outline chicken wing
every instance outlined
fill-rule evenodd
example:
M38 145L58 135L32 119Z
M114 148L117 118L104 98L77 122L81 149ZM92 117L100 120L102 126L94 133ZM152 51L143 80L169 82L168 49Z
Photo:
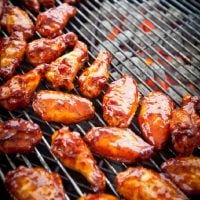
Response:
M163 163L161 167L164 172L167 173L171 180L184 192L189 195L197 194L200 195L200 158L191 156L192 157L179 157L170 159Z
M40 4L38 0L20 0L24 6L30 10L31 11L36 12L34 13L39 13L40 9Z
M110 53L104 50L100 52L97 57L93 64L88 68L83 71L78 80L79 82L79 88L81 93L85 96L89 98L94 98L98 96L101 92L107 81L109 77L109 73L108 68L110 64L112 57Z
M33 36L34 32L34 25L33 23L25 11L16 6L7 6L1 20L1 25L6 28L7 31L10 35L14 33L15 32L19 32L23 33L25 39L29 39Z
M138 106L139 100L140 95L138 90L136 81L130 76L126 74L123 77L118 80L111 83L108 88L103 98L103 117L106 122L111 126L117 127L126 128L129 126Z
M52 38L62 34L62 30L65 26L71 17L72 17L76 14L76 10L74 7L70 6L66 3L63 3L57 7L48 9L48 10L44 12L39 14L37 17L36 26L36 30L44 37Z
M55 0L39 0L40 4L46 7L53 7L55 3Z
M178 154L183 155L190 155L196 147L200 146L200 117L197 113L195 108L197 104L200 104L200 99L198 98L200 97L187 95L183 99L183 104L182 108L177 109L173 111L172 115L172 119L170 123L170 129L172 136L172 142L175 150Z
M88 99L75 95L57 91L42 90L37 93L37 94L33 101L33 108L34 110L42 119L47 121L58 122L67 124L76 123L93 118L94 116L94 108L92 104Z
M27 153L31 152L38 142L41 140L42 136L42 132L40 128L37 124L24 120L20 118L16 118L18 119L14 119L3 122L0 122L0 151L6 153Z
M80 200L118 200L118 198L112 195L104 193L100 193L102 194L91 194L85 195L77 199Z
M96 162L93 157L92 154L80 136L79 133L75 132L71 132L68 127L64 127L52 134L52 140L51 149L54 154L63 162L65 166L78 172L82 174L87 180L91 185L92 189L96 192L99 191L99 192L104 190L105 188L105 177L102 171L97 167Z
M64 0L64 2L69 4L72 5L76 4L77 3L81 1L79 0Z
M114 160L127 163L136 162L134 161L140 160L149 159L151 156L153 152L153 147L145 142L138 136L129 129L125 129L112 127L93 127L84 137L84 138L86 142L93 152L94 152L104 157Z
M13 199L20 200L65 200L65 195L64 190L60 176L56 173L50 173L45 170L45 169L37 167L33 168L29 168L22 166L21 166L16 169L8 172L5 179L5 184L8 191L10 195Z
M8 110L13 110L26 107L30 102L32 96L39 83L43 76L44 70L44 65L39 65L34 69L22 75L17 75L13 77L0 87L0 106L1 106Z
M172 115L173 105L173 101L168 97L164 94L160 92L150 92L148 96L144 97L142 101L141 108L138 118L139 125L141 130L144 137L150 144L154 145L156 149L162 149L170 136L170 122Z
M73 89L75 87L74 86L73 82L78 71L82 68L84 64L88 59L88 52L87 45L82 42L78 41L72 51L60 57L50 64L45 74L46 79L52 84L54 88L65 88L69 90Z
M157 199L162 200L186 200L188 199L170 180L166 178L162 175L152 170L144 168L145 167L140 166L132 168L133 167L127 168L124 172L120 172L116 177L116 186L119 193L120 194L126 198L126 200L140 200L138 199L147 200L153 200Z
M29 43L28 44L26 50L26 55L30 63L36 66L43 63L49 63L53 61L61 55L64 50L68 47L73 47L76 43L78 38L77 37L73 32L69 32L69 33L58 36L56 38L52 39L43 38L35 40Z
M0 41L1 45L0 50L0 77L2 77L4 79L10 79L14 74L16 68L20 65L22 60L23 60L24 55L26 46L26 42L25 41L21 39L15 38L11 36L10 38L1 38Z
M1 0L0 3L0 21L1 19L1 18L5 9L5 8L7 4L7 0Z

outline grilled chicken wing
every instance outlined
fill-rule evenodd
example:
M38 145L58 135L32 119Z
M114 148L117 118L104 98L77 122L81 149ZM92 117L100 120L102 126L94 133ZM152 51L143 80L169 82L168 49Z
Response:
M103 117L106 122L111 126L125 128L129 126L138 106L140 94L139 93L136 82L132 77L128 75L124 75L123 77L118 80L111 83L108 88L103 98Z
M13 77L0 87L0 106L1 106L8 110L14 110L18 108L23 108L27 106L30 102L32 96L40 81L43 76L44 70L44 65L39 65L34 69L22 75L17 75Z
M182 108L177 109L173 111L172 115L172 119L170 123L170 129L172 136L172 142L175 150L178 154L185 155L190 155L196 147L200 146L200 116L196 113L196 108L199 103L200 106L200 98L196 96L192 96L188 95L183 98L183 104Z
M167 173L170 178L181 190L187 194L191 195L195 194L199 194L200 196L200 158L198 157L176 157L178 158L174 158L170 159L163 163L161 167L164 172Z
M88 52L87 45L82 42L78 41L72 51L60 57L50 64L45 74L46 79L50 82L51 82L54 88L65 88L69 90L73 89L75 87L74 86L73 82L78 71L82 68L84 64L88 59Z
M57 7L48 9L48 10L44 12L39 14L37 18L36 25L36 30L44 37L52 38L62 34L62 30L65 26L71 17L72 17L76 14L76 10L74 7L70 6L66 3L63 3Z
M23 166L21 166L16 169L8 172L5 179L5 184L8 191L10 195L13 199L20 200L65 200L64 187L63 189L62 181L59 175L55 173L50 173L45 170L45 169L37 167L38 168L27 168Z
M162 175L152 170L144 168L145 167L140 166L132 168L129 168L123 172L119 173L116 177L116 186L119 193L120 194L126 198L126 200L140 200L138 199L147 200L153 200L157 199L162 200L186 200L188 199L170 180L166 178Z
M41 140L42 136L42 132L40 128L37 124L24 120L20 118L16 118L18 119L14 119L3 122L0 122L0 151L6 153L27 153L33 150L33 149L37 143Z
M40 39L35 40L29 43L28 44L26 50L26 54L29 61L29 62L35 66L36 66L43 63L49 63L53 61L61 55L64 50L68 47L71 47L75 45L77 41L77 37L75 33L70 32L66 34L64 34L53 39L42 38Z
M81 138L78 132L71 132L68 127L64 127L52 134L52 142L51 149L54 154L63 162L65 166L70 168L82 174L88 181L91 185L94 191L103 191L105 187L105 177L104 175L97 166L95 161L90 151L87 146Z
M41 4L46 7L50 7L54 6L55 2L55 0L39 0L40 4Z
M110 53L104 50L100 52L97 57L93 64L88 68L83 71L78 80L79 82L79 88L81 93L85 96L90 98L94 98L98 96L101 92L107 81L109 77L109 73L108 68L110 64L112 57Z
M24 5L24 6L30 10L31 11L36 12L34 13L39 13L40 9L40 4L38 0L20 0Z
M33 36L34 32L34 25L33 23L25 11L16 6L7 6L4 13L1 21L1 25L5 27L8 33L11 34L18 32L23 33L25 39L29 39Z
M102 193L100 194L91 194L85 195L77 199L80 200L118 200L118 198L113 196L113 195Z
M162 149L165 144L167 141L170 135L170 122L172 114L173 106L173 101L168 97L164 94L160 92L150 92L148 96L144 97L142 101L141 108L138 118L139 125L141 129L142 133L144 137L150 144L154 145L156 149Z
M26 46L26 42L23 40L19 38L16 38L11 36L10 38L1 38L0 41L1 45L0 50L0 77L4 78L5 79L10 79L14 74L16 68L20 65L22 60L23 60L24 55Z
M41 90L43 91L39 91L33 101L33 108L36 113L44 120L49 121L65 123L65 124L76 123L93 118L94 116L94 108L92 104L88 99L80 97L76 95L66 93L58 91L57 91Z
M122 162L130 163L139 160L143 159L142 160L150 158L153 152L153 147L145 142L138 136L129 129L126 130L121 128L107 127L94 127L86 134L84 138L86 142L93 152L110 159Z

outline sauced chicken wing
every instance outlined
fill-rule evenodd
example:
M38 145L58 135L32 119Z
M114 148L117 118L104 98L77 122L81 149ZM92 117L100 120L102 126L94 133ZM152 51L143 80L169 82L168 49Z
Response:
M6 153L27 153L33 150L33 149L37 143L41 140L42 136L42 132L40 128L37 124L18 118L16 119L12 119L4 122L0 122L0 151Z
M153 152L153 147L145 142L138 136L129 129L126 130L121 128L107 127L94 127L86 134L84 138L86 142L93 152L94 152L103 156L117 161L129 163L139 160L149 159Z
M102 194L91 194L85 195L77 199L80 200L118 200L118 198L112 195L104 193L100 193Z
M70 168L82 174L88 181L91 185L94 191L103 191L105 187L105 177L104 175L97 166L95 161L90 151L87 146L81 138L78 132L71 132L67 127L63 127L52 135L52 142L51 149L54 154L63 162L65 166Z
M33 23L25 11L16 6L7 6L4 13L1 21L1 25L5 27L8 33L11 34L18 32L23 33L25 39L29 39L33 36L34 32L34 25Z
M162 200L186 200L188 199L170 180L166 178L162 175L152 170L144 168L145 167L140 166L132 168L133 167L127 168L124 172L120 172L116 177L116 186L119 193L120 194L126 198L126 200L153 200L157 199Z
M167 141L170 135L170 122L172 114L173 107L173 103L171 99L164 94L160 92L150 92L148 96L144 97L142 101L141 108L138 118L139 125L141 129L142 133L144 137L150 144L154 145L156 149L162 149L165 144Z
M50 7L54 6L55 2L55 0L39 0L39 1L42 5L46 7Z
M45 169L37 167L35 168L27 168L23 166L21 166L16 169L8 172L5 179L5 184L8 191L10 195L13 199L20 200L65 200L64 187L63 189L62 181L60 177L57 173L50 173L45 170Z
M101 92L107 81L109 77L109 73L108 68L110 64L112 57L110 53L104 50L100 52L97 57L93 64L88 68L84 70L84 71L80 76L78 80L79 82L79 88L81 93L85 96L90 98L94 98L98 96Z
M72 17L76 14L76 10L74 7L70 6L66 3L63 3L57 7L48 9L48 10L44 12L39 14L37 18L36 25L36 30L44 37L52 38L62 34L62 30L65 26L71 17Z
M64 50L68 47L74 46L75 45L77 41L77 37L75 33L70 32L66 34L64 34L53 39L42 38L40 39L35 40L29 43L28 44L26 50L26 54L29 61L29 62L35 66L36 66L43 63L49 63L53 61L61 55Z
M37 94L33 101L33 108L36 113L44 120L49 121L58 122L67 124L76 123L93 118L94 116L94 108L92 104L88 99L75 95L57 91L42 90L37 93Z
M40 10L40 4L38 0L20 0L26 8L27 8L31 11L38 13Z
M111 126L125 128L129 126L138 106L140 94L139 93L136 82L132 77L128 75L124 75L123 77L118 80L111 83L108 88L103 98L103 117L106 122Z
M182 108L174 110L172 114L172 119L170 125L170 129L172 136L172 142L175 150L178 154L185 155L190 155L196 147L200 146L200 117L197 113L195 109L196 105L200 104L200 99L198 98L200 97L187 95L183 99L183 104Z
M190 156L192 157L179 157L170 159L163 163L161 167L164 172L168 174L168 175L171 179L181 190L190 195L195 194L199 194L200 196L200 158L198 157L194 157Z
M72 51L60 57L50 64L45 74L46 79L50 82L51 82L54 88L65 88L69 90L73 89L75 87L74 86L73 82L78 71L82 68L84 64L88 59L88 52L87 45L82 42L78 41Z
M0 87L0 106L1 106L8 110L14 110L18 108L23 108L27 106L30 102L32 96L40 81L43 76L44 71L44 67L43 65L39 65L34 69L22 75L17 75L13 77Z

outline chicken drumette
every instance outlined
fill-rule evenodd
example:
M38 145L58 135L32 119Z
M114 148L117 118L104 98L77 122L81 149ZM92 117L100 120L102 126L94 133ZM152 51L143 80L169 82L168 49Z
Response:
M20 200L65 200L65 196L64 189L62 183L62 181L59 175L55 173L50 173L45 170L45 169L37 167L38 168L27 168L23 166L21 166L16 169L8 172L5 179L5 184L8 191L10 195L13 199Z
M95 61L94 62L89 68L85 69L78 79L79 83L79 88L81 93L85 96L90 98L94 98L98 96L101 92L107 81L109 77L109 73L108 68L110 64L112 57L110 53L104 50L99 53Z
M52 142L51 149L54 154L63 162L65 166L78 172L82 174L88 181L91 185L92 189L96 192L97 191L103 191L105 188L105 177L102 171L97 167L96 162L87 146L81 138L78 132L71 132L68 127L64 127L52 134Z
M103 193L99 194L91 194L85 195L77 199L80 200L118 200L118 198L109 194Z

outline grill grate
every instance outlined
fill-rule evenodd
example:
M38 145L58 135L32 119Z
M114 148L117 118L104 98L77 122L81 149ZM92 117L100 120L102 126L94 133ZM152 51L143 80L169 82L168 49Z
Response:
M168 1L160 0L143 1L131 0L113 0L105 1L94 0L90 1L83 1L77 7L77 14L65 29L76 32L81 40L85 41L88 45L89 49L90 63L94 60L100 48L104 48L111 52L113 56L111 71L110 82L115 80L125 72L132 74L137 81L142 95L146 95L149 91L153 91L155 87L171 97L178 106L180 106L181 98L186 92L194 95L198 95L200 90L200 72L199 68L200 64L200 3L193 0L188 1L184 0L179 1L173 0ZM0 154L0 175L1 183L0 196L9 199L8 195L5 191L3 184L6 173L20 165L33 166L41 166L48 170L57 172L61 175L66 191L66 199L71 200L75 199L85 193L92 192L88 184L81 175L64 167L60 161L51 153L50 149L51 135L54 131L63 126L62 124L50 123L43 121L34 114L31 105L22 111L8 112L4 110L0 109L0 120L4 121L12 118L21 117L39 124L44 133L42 140L33 153L26 155L12 155ZM107 187L106 192L118 195L115 188L114 178L117 173L127 168L127 165L104 159L96 155L94 155L100 167L107 177ZM96 109L95 118L92 120L73 125L70 125L70 129L80 132L83 136L91 127L106 125L102 118L102 94L99 98L93 101ZM160 164L167 159L175 156L170 144L167 148L159 152L150 160L131 164L134 165L142 165L160 171ZM139 27L144 19L149 21L156 29L149 34ZM136 134L140 135L140 131L137 124L137 112L130 127ZM18 70L22 73L26 71L32 67L25 62ZM114 38L109 39L108 34L112 33L112 29L116 30L121 34L121 38L116 34ZM145 58L151 59L156 67L150 67ZM46 82L42 82L38 89L45 88L49 88ZM30 16L35 21L36 17L29 11L22 7ZM161 81L167 84L167 88L162 87ZM79 94L76 86L72 93ZM127 36L125 31L131 32L131 38ZM147 84L147 79L151 81L154 86ZM196 150L194 154L199 155L200 151ZM56 0L57 5L61 3L61 0ZM3 31L2 36L7 35ZM110 41L109 45L104 41ZM162 54L157 50L164 51ZM38 33L36 37L41 37ZM181 72L179 65L183 69ZM114 48L117 52L113 53ZM106 22L108 26L102 22ZM166 76L170 78L166 80Z

